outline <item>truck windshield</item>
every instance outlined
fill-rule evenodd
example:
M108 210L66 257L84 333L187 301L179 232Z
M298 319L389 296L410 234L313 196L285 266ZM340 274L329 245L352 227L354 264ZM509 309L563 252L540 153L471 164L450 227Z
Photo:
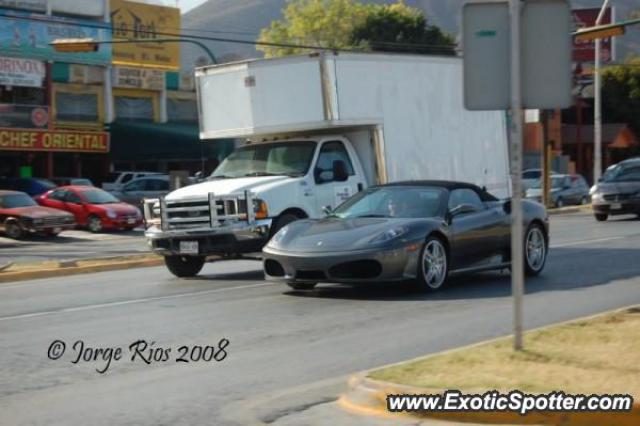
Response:
M309 169L315 150L316 142L310 141L290 141L274 143L262 143L240 147L226 158L216 169L210 178L234 178L248 176L268 176L275 175L304 176Z

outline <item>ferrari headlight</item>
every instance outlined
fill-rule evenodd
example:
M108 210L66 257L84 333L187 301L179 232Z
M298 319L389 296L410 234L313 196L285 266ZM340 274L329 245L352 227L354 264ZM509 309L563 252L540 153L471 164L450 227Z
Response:
M116 212L112 210L107 210L106 213L107 217L111 219L115 219L117 216Z
M275 246L279 244L289 231L289 226L285 226L279 230L270 240L268 244L270 246Z
M406 233L408 229L403 226L399 226L387 230L379 234L369 241L372 243L380 243L389 241L399 237Z

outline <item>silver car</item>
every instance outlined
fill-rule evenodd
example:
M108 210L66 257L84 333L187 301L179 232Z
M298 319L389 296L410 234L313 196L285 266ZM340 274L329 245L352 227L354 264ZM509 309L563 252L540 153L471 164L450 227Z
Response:
M550 196L552 204L556 207L562 207L568 205L573 205L588 204L590 200L589 193L589 188L585 179L580 175L565 175L557 174L551 176L551 183ZM526 198L536 201L541 202L542 194L542 187L541 180L539 180L526 191Z
M120 191L113 191L112 193L122 201L140 207L143 199L148 198L157 198L165 195L170 192L170 185L169 176L165 175L149 175L149 176L138 178L131 181L124 185Z

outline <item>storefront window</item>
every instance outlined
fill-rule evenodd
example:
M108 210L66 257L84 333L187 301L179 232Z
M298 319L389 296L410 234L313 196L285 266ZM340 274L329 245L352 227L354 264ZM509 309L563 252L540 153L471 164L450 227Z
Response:
M153 100L151 97L140 97L120 96L116 96L114 103L116 116L118 120L138 120L153 121L154 117Z
M167 98L167 112L169 121L193 122L197 122L198 118L197 105L196 100Z
M57 92L55 99L55 104L58 121L91 122L99 121L99 102L97 94L89 93L77 93Z

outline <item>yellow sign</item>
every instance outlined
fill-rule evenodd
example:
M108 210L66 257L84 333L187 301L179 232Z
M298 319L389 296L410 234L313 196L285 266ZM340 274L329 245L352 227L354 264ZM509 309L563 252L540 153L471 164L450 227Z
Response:
M112 55L114 64L135 67L146 67L167 70L178 70L180 66L180 44L175 42L155 43L147 42L147 40L173 38L180 33L180 11L176 8L152 5L121 0L110 0L112 32L113 40L145 40L145 42L137 43L113 43Z

